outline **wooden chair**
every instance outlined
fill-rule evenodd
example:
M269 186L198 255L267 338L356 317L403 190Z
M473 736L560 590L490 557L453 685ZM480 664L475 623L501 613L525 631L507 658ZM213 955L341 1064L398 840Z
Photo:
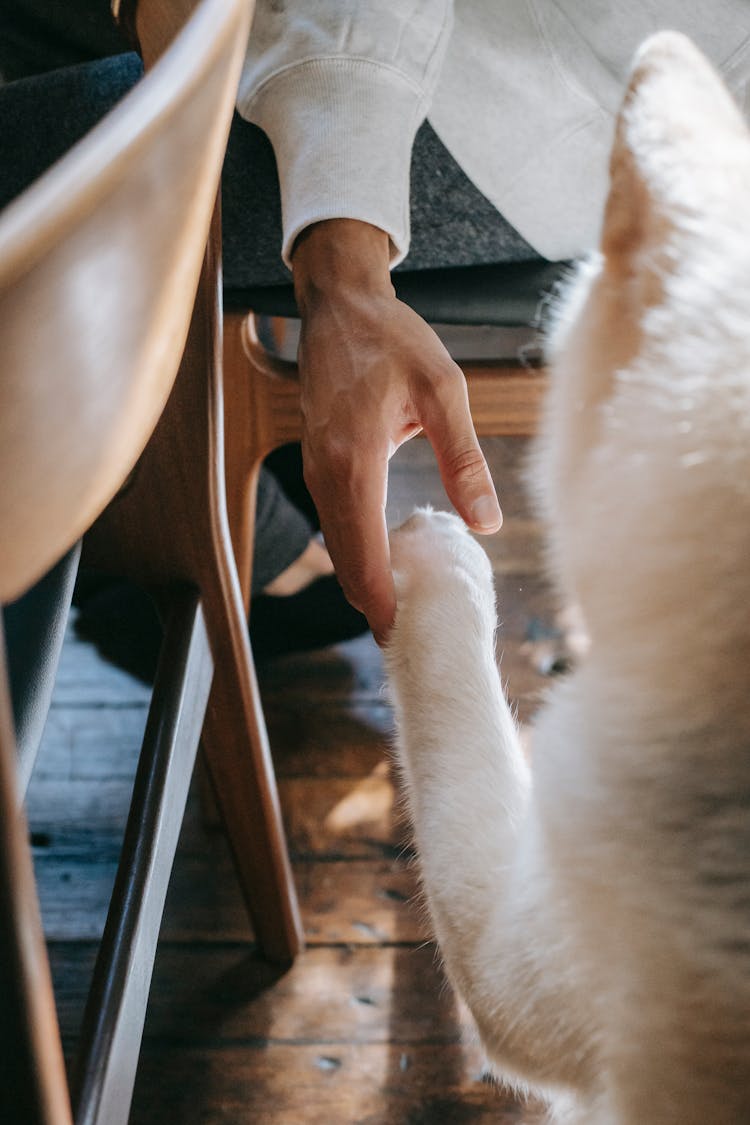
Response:
M84 560L88 565L131 579L152 592L166 619L176 594L186 586L200 592L215 668L202 734L204 757L259 951L270 960L288 966L303 947L304 939L262 708L248 639L247 614L238 580L226 508L224 400L222 357L221 249L220 216L216 207L186 350L174 390L133 476L85 537ZM120 18L141 52L147 69L157 60L175 32L175 16L190 0L122 0Z
M98 127L0 216L0 602L7 603L29 588L84 532L131 472L169 396L187 337L187 369L211 378L217 346L216 267L203 256L250 17L246 0L203 0L153 70ZM89 998L77 1069L75 1121L114 1125L127 1119L162 908L213 668L232 646L215 638L234 627L230 610L243 613L229 549L220 482L211 498L217 527L214 568L221 571L224 616L203 597L188 563L179 577L139 766L115 889ZM23 811L20 805L15 733L0 636L0 1120L28 1125L70 1125L72 1117ZM178 5L156 4L165 43L176 25ZM221 480L221 448L210 449L215 475ZM215 384L202 393L220 417ZM190 458L180 483L190 488ZM139 468L126 492L138 491Z

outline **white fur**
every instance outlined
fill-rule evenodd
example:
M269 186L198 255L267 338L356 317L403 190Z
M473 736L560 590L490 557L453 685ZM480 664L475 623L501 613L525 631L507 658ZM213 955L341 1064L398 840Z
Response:
M494 664L494 595L487 556L454 516L420 511L391 538L399 608L387 659L399 726L399 748L431 915L450 977L469 1003L490 1058L504 1074L548 1094L568 1122L586 1125L748 1125L750 1114L750 140L738 113L708 65L686 39L662 32L640 50L620 117L601 253L584 265L563 300L553 341L551 386L534 464L535 485L548 529L550 567L565 596L580 603L591 638L590 652L572 676L556 685L534 728L532 769L527 766Z

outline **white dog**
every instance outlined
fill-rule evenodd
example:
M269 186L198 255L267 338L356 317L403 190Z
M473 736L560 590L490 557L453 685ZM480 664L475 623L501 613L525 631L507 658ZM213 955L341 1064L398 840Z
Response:
M524 759L493 660L494 600L489 560L454 516L418 512L392 539L399 608L387 659L399 726L399 748L429 908L450 978L469 1004L490 1058L502 1074L566 1103L575 1125L748 1125L750 1121L750 137L737 109L712 69L686 39L661 32L639 51L618 123L601 253L583 267L565 300L552 344L551 386L535 462L535 480L547 524L551 570L566 599L581 606L592 642L588 655L572 675L555 686L534 727L532 767Z

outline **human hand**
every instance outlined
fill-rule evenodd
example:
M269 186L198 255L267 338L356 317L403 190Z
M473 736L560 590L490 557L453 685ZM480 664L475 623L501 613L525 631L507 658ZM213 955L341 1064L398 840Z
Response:
M385 517L388 460L399 446L423 429L434 450L446 492L457 511L473 531L491 533L500 528L502 517L492 481L470 417L465 378L431 328L412 310L397 299L390 281L388 235L369 224L343 219L318 223L304 231L293 253L295 288L302 318L299 357L302 399L304 476L318 510L326 543L347 598L366 615L377 641L383 643L392 624L396 606Z

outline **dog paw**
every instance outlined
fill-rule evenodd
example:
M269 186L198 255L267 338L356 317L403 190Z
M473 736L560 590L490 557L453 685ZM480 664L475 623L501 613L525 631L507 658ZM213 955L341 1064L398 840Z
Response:
M451 514L422 508L416 510L413 515L390 535L391 555L397 598L401 602L411 594L418 592L445 595L451 587L455 590L469 587L484 598L494 599L491 564L484 550L471 535L461 519Z

